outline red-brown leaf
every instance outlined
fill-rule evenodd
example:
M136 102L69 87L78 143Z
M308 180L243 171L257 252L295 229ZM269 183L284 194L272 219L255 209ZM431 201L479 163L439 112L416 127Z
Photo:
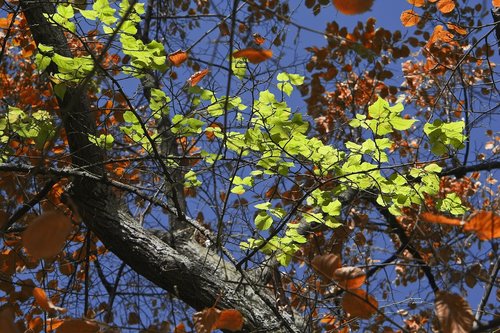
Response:
M333 4L337 9L341 13L347 15L354 15L363 13L367 11L371 8L373 4L373 0L332 0Z
M177 51L168 55L168 58L173 65L177 67L180 67L182 63L184 63L188 58L188 53L186 52L181 50L177 50Z
M481 211L471 217L469 221L463 226L465 231L475 232L480 240L490 240L496 238L500 238L500 216L497 215L490 211Z
M357 317L361 318L366 319L370 318L373 314L377 312L378 307L378 303L376 299L370 295L368 295L365 291L360 289L356 289L345 293L342 299L342 306L345 312L346 312L352 317Z
M341 287L348 290L360 288L366 280L366 274L364 270L360 268L356 267L342 267L335 270L333 274L333 278L338 284Z
M341 265L340 257L333 254L326 254L324 255L319 255L315 256L311 262L312 267L316 272L324 277L330 281L333 277L334 273Z
M31 256L38 259L41 258L49 258L54 256L60 252L64 244L72 229L72 225L69 219L65 215L54 211L45 213L39 216L32 221L22 235L23 245Z
M243 328L243 317L241 313L237 310L233 309L229 309L225 310L222 310L217 320L214 325L214 328L224 330L229 330L234 332L239 331Z
M420 215L420 219L425 222L430 223L434 223L450 225L459 226L461 225L461 220L453 218L445 217L447 216L432 213L428 212L425 212Z
M188 80L189 84L192 86L194 86L201 81L202 78L206 76L209 72L209 69L204 69L193 74Z
M443 333L467 333L471 331L474 320L474 317L471 308L465 299L459 295L446 292L438 292L435 301L435 309L437 317L440 323L440 328Z
M234 52L233 55L234 58L247 58L250 63L257 64L271 58L273 54L272 50L266 49L262 49L246 48L248 49L244 49Z

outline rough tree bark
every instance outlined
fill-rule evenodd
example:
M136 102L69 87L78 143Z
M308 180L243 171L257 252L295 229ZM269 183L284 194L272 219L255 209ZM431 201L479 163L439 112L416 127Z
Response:
M104 182L75 177L69 194L85 224L95 233L107 248L137 272L158 286L168 291L197 310L212 306L218 298L217 308L234 308L240 311L245 319L244 332L299 332L298 327L289 316L280 313L270 292L263 288L259 289L253 281L242 271L237 270L233 264L223 259L214 251L199 244L189 235L183 235L172 244L168 244L141 227L122 206L109 185ZM72 155L72 163L92 174L107 177L103 166L104 156L99 147L89 142L88 135L96 133L95 121L88 105L85 86L68 87L63 99L59 100L60 112ZM62 29L47 22L43 13L54 13L54 5L45 0L21 0L20 3L36 43L52 46L57 53L68 57L72 56ZM177 214L186 224L194 222L181 214ZM52 73L57 73L57 67L52 64L48 69Z

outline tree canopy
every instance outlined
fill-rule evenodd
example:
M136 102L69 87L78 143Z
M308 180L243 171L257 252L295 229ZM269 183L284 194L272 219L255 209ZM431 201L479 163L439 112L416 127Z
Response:
M0 0L0 332L114 332L169 333L226 331L235 332L489 332L500 326L499 285L500 198L497 184L500 165L498 43L500 36L500 1L438 0L407 0L396 30L366 14L383 0L308 0L301 2L275 0L192 1L82 0ZM355 25L345 25L349 16L364 18Z

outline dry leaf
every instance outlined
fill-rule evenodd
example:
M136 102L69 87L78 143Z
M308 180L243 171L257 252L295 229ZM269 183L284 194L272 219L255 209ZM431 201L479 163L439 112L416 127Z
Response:
M260 45L261 45L265 42L265 38L260 35L261 34L255 33L254 32L253 36L255 44Z
M247 58L249 62L254 63L252 64L257 64L271 58L273 54L272 50L266 49L262 49L246 48L248 49L244 49L234 52L233 55L234 58Z
M215 328L214 326L220 314L220 310L213 308L207 308L203 310L194 314L193 316L193 320L195 327L197 333L210 333Z
M454 0L439 0L436 5L437 5L438 10L445 14L448 13L449 13L455 9L455 4Z
M428 212L425 212L420 215L420 219L425 222L430 223L434 223L450 225L459 226L461 225L461 220L453 218L449 218L443 215L436 214Z
M168 55L168 58L173 65L177 67L180 67L182 63L184 63L188 58L188 53L186 52L181 50L177 50L177 51Z
M186 333L186 331L184 323L181 323L177 325L174 330L174 333Z
M0 309L0 324L1 332L4 333L21 333L15 324L15 313L11 305L3 305Z
M243 318L240 312L234 309L221 310L211 307L213 308L207 308L193 315L193 320L195 327L197 333L209 333L216 329L226 330L233 331L240 331L243 326Z
M352 15L359 14L363 13L367 11L371 8L373 4L373 0L332 0L333 4L337 9L341 13L347 15Z
M209 72L209 69L204 69L193 74L188 80L189 84L192 86L194 86L201 81L202 78L206 76Z
M55 306L52 302L47 296L44 290L40 288L36 287L37 288L33 288L33 295L37 304L39 305L41 309L47 312L52 312L57 311L62 312L66 312L66 309L59 307Z
M448 29L452 30L456 32L461 35L465 35L467 34L467 30L464 28L460 26L456 25L452 23L447 23L447 25Z
M52 318L48 318L46 321L46 323L47 331L50 332L56 329L61 326L64 322L64 319Z
M333 278L334 273L341 265L340 257L333 254L328 254L324 255L319 255L315 256L311 262L312 267L316 272L329 280Z
M471 309L467 301L459 295L441 291L437 293L435 301L435 311L441 327L441 331L444 333L467 333L471 331L474 320L474 317Z
M39 216L32 221L22 235L23 245L26 249L28 253L36 259L53 257L61 251L65 243L66 239L72 231L72 225L69 219L65 215L54 211L45 213Z
M492 5L495 7L500 7L500 0L492 0Z
M470 218L468 222L464 226L464 231L475 232L480 240L490 240L496 238L500 238L500 216L496 215L490 211L481 211Z
M214 328L224 330L229 330L234 332L239 331L243 328L243 317L241 313L237 310L233 309L229 309L225 310L222 310L217 320L214 325Z
M346 312L352 317L357 317L361 318L366 319L370 318L373 314L377 312L378 307L378 303L375 298L367 294L364 290L356 289L345 293L342 299L342 306L345 312Z
M90 321L82 319L65 319L63 324L58 327L56 333L76 333L74 332L83 333L97 333L99 330L99 325L95 322Z
M400 17L400 19L402 23L405 27L410 27L416 25L420 21L420 17L415 11L411 10L405 10L407 11L403 11Z
M333 278L338 284L341 287L348 290L360 288L366 280L366 274L364 270L360 268L356 267L342 267L335 270L333 274Z

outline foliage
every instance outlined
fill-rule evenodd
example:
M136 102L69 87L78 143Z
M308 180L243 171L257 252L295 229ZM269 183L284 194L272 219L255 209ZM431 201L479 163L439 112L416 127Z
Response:
M499 104L492 32L484 5L450 0L410 0L399 18L403 30L390 31L371 17L349 29L332 20L320 33L324 41L291 39L287 31L319 33L296 20L293 13L310 9L310 15L337 9L340 16L366 13L377 1L308 1L293 9L288 1L237 1L224 7L208 1L142 2L97 0L87 3L72 1L55 5L41 1L0 1L0 84L0 228L3 237L0 260L0 324L10 332L119 332L186 332L186 325L198 332L217 331L402 331L480 332L500 322L492 293L498 292L500 220L496 172L500 150L494 121ZM290 54L287 43L305 48L302 61ZM481 288L482 298L472 296Z

